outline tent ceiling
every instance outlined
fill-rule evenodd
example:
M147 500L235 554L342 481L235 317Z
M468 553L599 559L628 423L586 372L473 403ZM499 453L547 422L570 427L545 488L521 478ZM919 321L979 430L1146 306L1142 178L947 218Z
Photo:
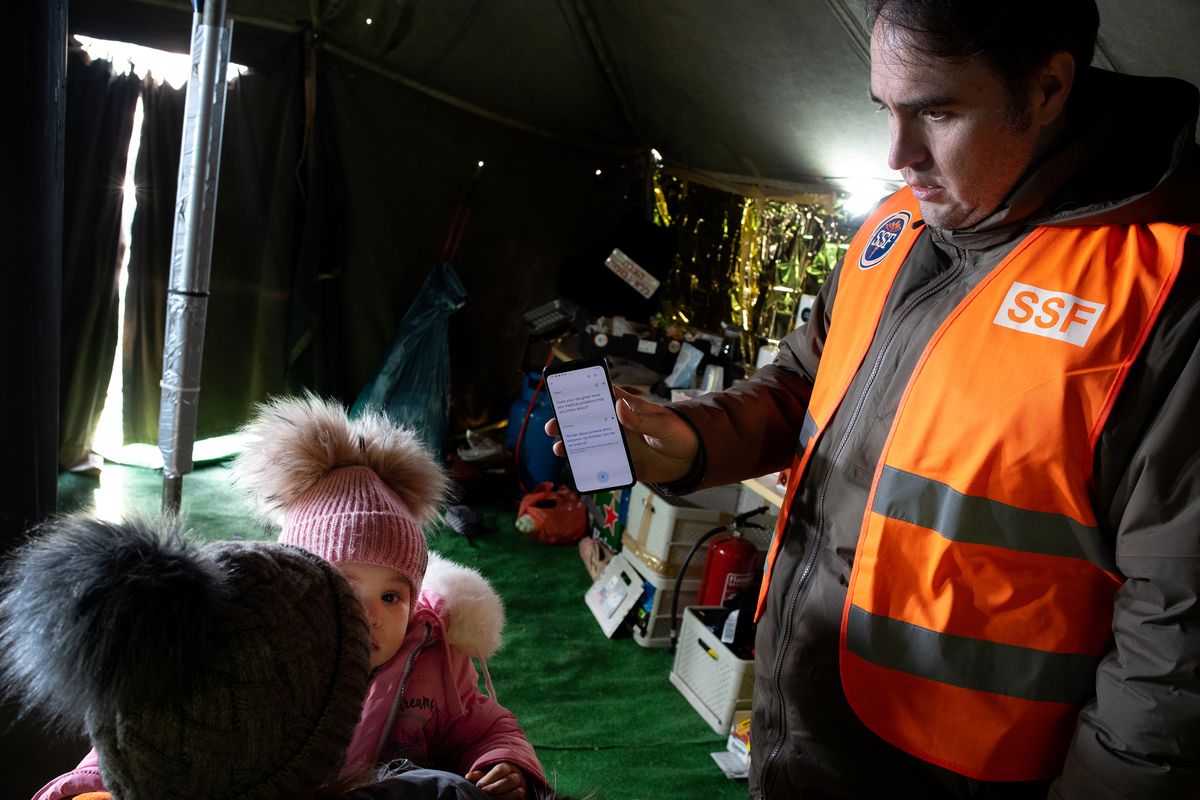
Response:
M696 172L758 184L822 190L846 178L896 179L885 163L887 123L867 99L869 71L860 0L660 0L656 2L575 0L229 0L229 15L243 23L290 30L312 25L333 52L380 71L419 91L548 137L619 150L658 149L669 163ZM1128 73L1177 76L1200 86L1200 3L1181 0L1099 0L1103 21L1096 63ZM189 9L177 0L85 0L91 6L104 6L111 26L134 18L149 7Z

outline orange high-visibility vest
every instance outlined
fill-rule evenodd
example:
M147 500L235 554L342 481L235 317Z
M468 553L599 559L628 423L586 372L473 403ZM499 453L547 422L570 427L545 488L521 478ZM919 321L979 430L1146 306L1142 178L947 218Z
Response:
M777 521L775 535L768 550L755 618L761 616L775 560L785 532L795 492L800 484L820 432L826 428L869 348L894 279L919 234L913 223L919 219L917 204L908 191L900 191L884 201L860 228L843 259L842 281L851 270L847 265L857 264L870 280L857 281L851 297L843 306L840 285L811 397L800 432L796 455L789 470L788 485Z
M935 332L910 377L876 471L859 540L842 620L840 654L843 688L854 711L876 734L911 754L973 778L1008 781L1047 779L1059 774L1080 708L1094 695L1096 667L1111 645L1113 596L1123 580L1116 572L1113 543L1100 531L1089 495L1096 442L1127 374L1147 336L1177 275L1189 227L1169 224L1036 229L975 287ZM846 253L832 317L784 510L819 439L866 354L895 276L917 236L918 206L908 190L901 190L872 215Z

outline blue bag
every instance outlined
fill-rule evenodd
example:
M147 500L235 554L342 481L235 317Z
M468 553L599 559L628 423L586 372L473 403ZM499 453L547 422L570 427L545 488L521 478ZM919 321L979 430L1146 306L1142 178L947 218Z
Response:
M465 303L466 291L451 264L447 261L430 272L416 298L399 323L384 361L375 375L366 385L351 408L350 417L358 417L368 408L380 410L392 421L414 429L432 454L441 457L449 419L450 377L448 318Z

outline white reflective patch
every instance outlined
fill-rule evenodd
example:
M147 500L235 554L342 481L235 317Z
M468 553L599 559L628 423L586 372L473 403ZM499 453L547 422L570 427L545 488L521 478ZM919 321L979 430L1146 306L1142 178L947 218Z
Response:
M1085 345L1099 318L1106 306L1065 293L1014 282L993 321L997 325L1032 334L1062 341L1081 347Z

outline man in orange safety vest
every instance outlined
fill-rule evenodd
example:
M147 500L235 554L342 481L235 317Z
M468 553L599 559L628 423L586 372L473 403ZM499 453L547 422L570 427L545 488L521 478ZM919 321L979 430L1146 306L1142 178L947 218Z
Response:
M757 631L750 790L753 797L1200 797L1200 393L1200 155L1196 144L1197 90L1181 80L1127 76L1090 67L1099 21L1095 0L870 0L871 95L890 126L889 164L907 184L870 214L816 300L809 321L783 340L776 361L732 389L664 407L619 391L618 410L639 479L678 494L792 467L789 487L766 566Z

